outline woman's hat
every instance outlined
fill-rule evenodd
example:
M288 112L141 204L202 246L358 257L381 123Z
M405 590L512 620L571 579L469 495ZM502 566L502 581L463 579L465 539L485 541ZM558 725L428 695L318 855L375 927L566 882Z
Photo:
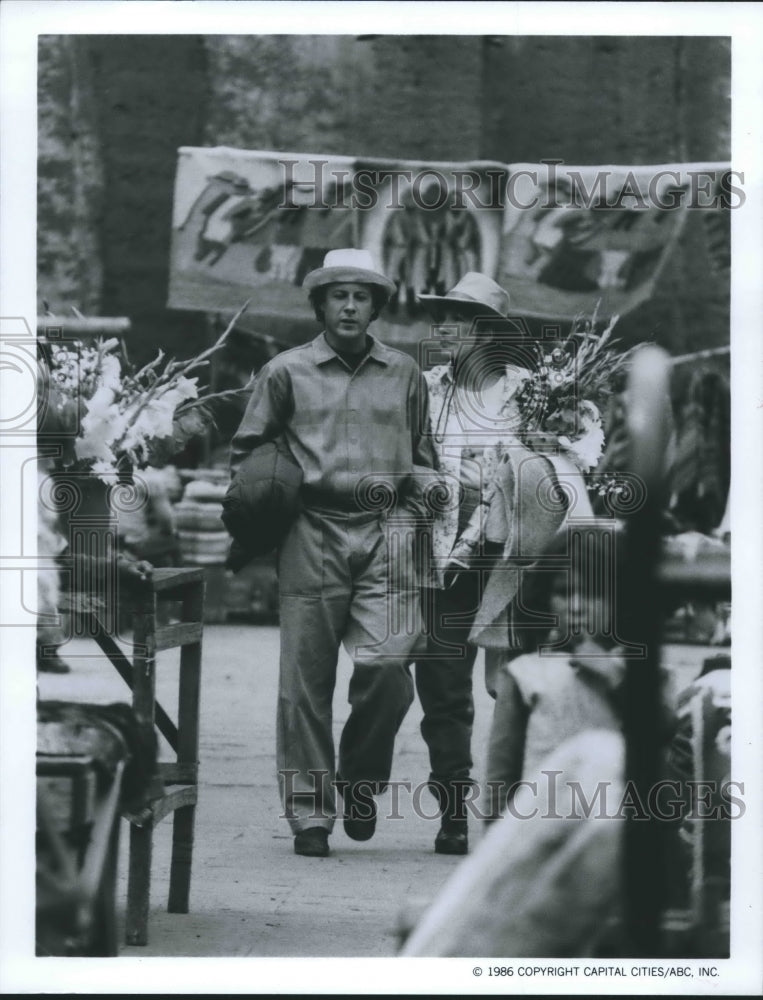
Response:
M395 283L376 269L371 253L366 250L347 248L329 251L325 256L323 266L308 273L303 282L303 287L308 290L330 284L347 282L354 283L371 284L381 288L390 296L396 289Z
M419 301L445 305L452 303L461 308L467 306L470 313L476 315L483 313L505 319L509 316L510 295L499 285L486 275L478 272L467 272L449 292L442 296L422 294L418 296Z

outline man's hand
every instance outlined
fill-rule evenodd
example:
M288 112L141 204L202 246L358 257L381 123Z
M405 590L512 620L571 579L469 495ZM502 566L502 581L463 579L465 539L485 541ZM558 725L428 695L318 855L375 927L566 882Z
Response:
M117 564L120 578L127 583L138 583L145 582L151 578L153 571L153 565L149 562L145 560L137 560L128 556L121 552L118 557Z

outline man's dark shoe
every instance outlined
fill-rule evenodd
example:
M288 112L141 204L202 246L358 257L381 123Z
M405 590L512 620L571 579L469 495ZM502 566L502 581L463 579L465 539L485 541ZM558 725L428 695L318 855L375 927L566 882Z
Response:
M343 802L344 830L348 837L357 841L365 841L371 839L375 833L377 808L371 794L371 787L366 781L353 785L348 783L342 791Z
M304 830L297 832L294 838L294 854L311 857L325 857L329 855L328 832L324 827L311 827Z
M452 855L468 855L468 835L467 820L462 820L452 820L448 822L444 820L440 830L436 836L434 848L436 853Z
M435 839L435 853L454 855L466 855L468 851L468 825L465 804L468 790L471 786L471 779L466 778L450 780L445 782L435 781L430 782L430 789L441 807L441 827Z

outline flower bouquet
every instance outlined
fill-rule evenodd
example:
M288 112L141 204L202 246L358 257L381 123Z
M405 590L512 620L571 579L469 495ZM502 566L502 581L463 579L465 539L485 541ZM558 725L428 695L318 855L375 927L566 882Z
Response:
M624 371L632 352L620 350L611 334L619 317L613 317L601 335L596 333L596 313L590 317L576 318L567 340L550 350L548 346L534 345L535 365L519 391L517 399L522 417L522 437L530 447L546 442L559 445L563 451L584 474L596 468L603 453L605 438L601 415L613 391L613 386Z
M106 483L113 483L125 470L163 464L190 439L204 432L213 420L213 403L245 391L236 389L213 393L200 386L197 371L208 364L210 357L222 348L239 318L248 306L248 301L238 311L214 345L190 360L167 360L161 350L153 361L137 371L131 371L116 338L85 344L78 341L44 344L42 350L42 369L47 410L40 430L64 444L57 465L66 470L89 472Z

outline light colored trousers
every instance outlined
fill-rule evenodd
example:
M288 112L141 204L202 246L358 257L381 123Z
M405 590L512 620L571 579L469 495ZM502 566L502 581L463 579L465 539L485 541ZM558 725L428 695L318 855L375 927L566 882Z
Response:
M281 653L277 721L277 763L282 805L293 832L317 825L332 830L336 814L335 781L337 774L332 724L332 708L339 649L342 643L355 664L347 695L352 710L340 736L338 773L344 782L369 782L374 793L382 791L390 776L396 733L414 697L409 665L422 641L422 626L414 550L416 534L413 517L367 513L333 514L307 509L298 516L279 553Z

